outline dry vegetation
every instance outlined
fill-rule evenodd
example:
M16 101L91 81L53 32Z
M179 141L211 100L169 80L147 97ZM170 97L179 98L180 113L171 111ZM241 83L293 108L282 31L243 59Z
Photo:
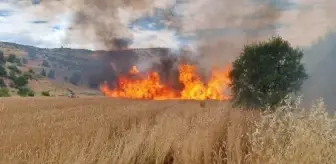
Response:
M291 163L295 164L302 163L306 164L313 163L336 163L336 136L333 118L326 116L322 106L318 106L311 111L293 112L287 110L261 114L256 112L231 109L229 103L211 101L201 105L197 102L187 101L144 101L112 100L105 98L92 97L75 99L59 98L17 98L1 99L0 104L0 163L10 164L40 164L44 163L81 164L100 164L107 163L116 164L139 163L147 164L154 163L184 163L188 164L209 163L251 163L255 164L274 163ZM285 107L290 110L295 107Z

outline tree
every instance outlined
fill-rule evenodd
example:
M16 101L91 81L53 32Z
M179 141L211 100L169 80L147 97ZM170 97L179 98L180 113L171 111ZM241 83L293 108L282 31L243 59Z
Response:
M2 79L0 79L0 88L6 88L7 86L4 80Z
M22 76L29 80L31 80L35 77L32 76L34 75L29 72L24 72Z
M21 70L20 71L18 67L14 65L10 65L9 67L8 65L8 69L14 72L14 73L21 74L22 73Z
M40 73L41 76L45 77L46 76L46 72L43 68Z
M0 91L0 97L10 97L9 90L6 88L2 88L1 86Z
M30 67L28 73L32 74L36 74L35 73Z
M18 76L20 77L15 78L13 81L15 88L18 88L26 86L28 84L28 80L27 77L23 76Z
M42 66L46 67L50 67L50 65L48 61L44 60L43 59Z
M74 72L69 79L69 80L72 84L77 85L81 80L81 76L79 72Z
M273 107L279 104L281 100L291 93L295 93L299 91L303 82L308 76L305 71L305 69L301 61L303 54L301 50L292 48L289 42L284 40L280 36L276 37L272 37L270 40L245 46L241 55L233 62L232 69L230 76L232 80L232 92L234 105L242 107L255 108L259 108L264 109L268 106Z
M50 92L48 91L42 91L41 94L43 96L50 96Z
M18 90L17 94L22 97L28 97L26 96L33 97L35 95L34 91L27 87L20 87Z
M0 66L0 76L2 77L6 77L7 75L6 69L2 66Z
M55 79L55 70L50 70L48 74L48 77L51 79Z
M11 63L14 63L16 60L16 56L14 54L10 54L7 58L7 61Z
M6 61L4 55L3 51L0 50L0 63L1 65L5 64Z
M22 63L24 64L28 64L28 60L26 58L22 58Z

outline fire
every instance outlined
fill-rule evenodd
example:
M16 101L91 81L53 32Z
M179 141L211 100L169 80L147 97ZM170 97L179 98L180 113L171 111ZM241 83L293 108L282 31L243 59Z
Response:
M177 90L167 86L161 83L159 74L156 72L150 72L146 75L142 75L139 71L135 65L130 69L129 73L133 77L125 76L120 76L118 80L117 87L114 89L109 88L106 82L100 86L101 91L106 95L111 97L118 98L145 99L159 100L170 99L181 99L185 100L189 99L196 100L204 100L208 99L221 100L227 100L231 98L229 95L224 94L224 91L229 88L231 81L229 77L230 67L226 67L225 69L220 69L214 68L211 73L211 77L207 83L202 82L201 78L196 72L196 67L192 65L179 65L179 81L183 86L183 90Z

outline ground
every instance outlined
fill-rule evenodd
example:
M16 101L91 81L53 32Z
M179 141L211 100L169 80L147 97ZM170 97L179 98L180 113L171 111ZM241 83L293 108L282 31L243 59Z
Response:
M240 142L240 136L245 128L238 125L244 122L243 112L224 110L228 104L224 102L209 101L202 107L198 101L158 101L114 100L104 97L90 97L73 99L67 98L55 98L45 97L23 98L22 97L0 99L0 163L44 163L48 161L52 163L135 163L135 160L141 160L137 163L154 163L155 159L159 163L168 162L172 160L189 163L205 163L200 161L203 155L210 155L212 150L211 145L225 135L236 144ZM243 152L236 153L236 158L243 158ZM226 132L225 128L230 120L230 130ZM238 151L242 150L240 146ZM211 159L203 159L206 161Z
M317 106L311 113L301 112L273 112L261 115L260 111L252 111L232 109L230 102L208 101L186 101L172 100L166 101L124 100L95 96L77 98L57 97L31 97L27 98L13 97L0 99L0 163L23 164L43 164L47 163L60 164L134 164L170 163L185 164L232 163L274 164L293 163L301 164L312 163L336 163L336 138L334 117L330 117L324 114L322 106Z

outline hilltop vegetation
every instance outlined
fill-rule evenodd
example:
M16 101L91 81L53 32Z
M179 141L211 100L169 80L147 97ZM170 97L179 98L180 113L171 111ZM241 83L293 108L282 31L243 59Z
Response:
M43 81L55 81L50 83L69 83L71 84L65 84L63 90L67 87L74 88L70 81L64 80L75 77L78 82L74 85L82 85L85 90L86 86L84 78L72 74L86 67L92 62L89 63L91 51L79 49L59 48L52 49L40 48L12 43L2 42L0 44L0 54L3 54L1 58L0 77L5 83L3 91L7 90L12 93L8 95L14 95L18 94L22 96L31 96L36 95L34 90L38 90L38 95L47 95L41 92L48 92L55 89L56 86L51 85L48 87L35 89L33 83L43 83Z

